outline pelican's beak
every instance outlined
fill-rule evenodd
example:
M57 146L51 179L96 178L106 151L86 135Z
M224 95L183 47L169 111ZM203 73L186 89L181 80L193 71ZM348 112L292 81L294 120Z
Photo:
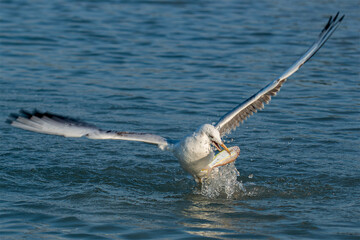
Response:
M230 150L226 147L224 143L221 143L221 145L229 154L230 156L231 154Z
M229 154L230 156L231 154L230 150L226 147L224 143L222 143L219 145L217 142L213 141L212 142L213 144L218 150L220 153L222 151L220 147L220 146L228 152Z
M221 152L222 151L218 143L214 141L212 141L213 145L216 147L219 152Z

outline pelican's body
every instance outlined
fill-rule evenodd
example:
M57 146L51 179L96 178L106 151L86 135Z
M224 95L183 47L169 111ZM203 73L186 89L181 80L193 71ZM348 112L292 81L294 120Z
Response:
M220 133L215 129L213 125L208 124L204 124L195 132L191 135L187 136L173 146L172 150L175 156L178 160L183 169L190 173L195 179L200 178L199 175L202 169L205 169L208 165L214 158L214 152L211 147L212 142L211 138L215 138L217 135L217 141L221 143Z
M160 149L171 151L175 155L183 169L192 175L196 180L200 180L203 176L204 171L228 162L223 162L219 164L213 162L214 156L213 145L220 151L222 146L231 156L233 153L226 147L221 138L237 127L243 121L258 110L262 109L271 99L271 97L276 95L285 81L315 54L323 45L335 30L338 26L344 17L338 18L338 13L333 19L331 16L328 22L313 45L288 69L278 78L271 82L262 89L227 113L214 125L206 124L200 126L198 130L192 134L176 142L170 141L160 136L154 134L112 131L105 131L100 129L95 126L75 119L49 113L48 112L42 113L35 110L33 113L22 111L18 114L13 114L8 121L12 126L40 133L58 135L68 137L80 137L84 136L93 139L112 139L138 141L158 145ZM236 147L233 157L228 158L232 161L238 156L240 150Z

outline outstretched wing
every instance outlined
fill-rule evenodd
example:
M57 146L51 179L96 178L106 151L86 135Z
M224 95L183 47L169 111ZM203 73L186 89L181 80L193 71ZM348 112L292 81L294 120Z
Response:
M328 22L313 45L309 48L303 56L302 56L289 68L277 79L273 81L265 87L249 98L229 112L222 117L215 125L215 126L219 131L222 137L223 136L235 129L239 126L240 122L242 122L255 112L264 108L264 104L268 104L272 96L275 96L287 79L289 77L293 74L316 53L323 45L336 29L344 17L344 15L338 19L339 11L334 18L330 17Z
M160 136L152 134L127 132L107 131L102 130L93 125L75 119L54 114L47 112L43 113L35 110L31 113L23 110L21 110L19 114L11 114L7 122L13 126L22 129L45 134L56 135L67 137L82 137L84 136L91 139L114 139L121 140L138 141L157 145L163 150L168 144L167 140Z

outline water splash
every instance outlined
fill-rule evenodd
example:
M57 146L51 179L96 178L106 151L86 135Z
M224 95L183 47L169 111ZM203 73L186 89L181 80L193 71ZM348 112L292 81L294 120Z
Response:
M225 197L229 199L233 197L237 193L245 193L246 191L242 183L237 180L237 178L240 174L233 163L231 163L224 166L213 169L209 177L204 180L202 184L198 190L198 193L202 195L210 198Z

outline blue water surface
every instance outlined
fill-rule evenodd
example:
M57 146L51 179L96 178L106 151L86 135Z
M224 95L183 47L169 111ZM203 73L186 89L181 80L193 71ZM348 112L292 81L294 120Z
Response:
M0 239L314 239L360 239L360 227L360 4L355 0L287 1L283 0L235 1L117 1L65 0L43 1L0 1L0 161ZM229 146L240 146L241 153L235 164L240 173L238 179L247 191L237 191L230 197L223 195L212 197L202 194L191 177L183 171L172 154L142 143L65 138L34 133L16 129L5 123L8 115L21 109L37 109L75 117L106 129L155 133L171 139L178 139L193 132L200 124L215 122L224 114L278 76L298 58L316 38L329 17L338 11L346 14L344 21L322 49L298 72L288 80L280 92L265 109L251 117L227 138Z

